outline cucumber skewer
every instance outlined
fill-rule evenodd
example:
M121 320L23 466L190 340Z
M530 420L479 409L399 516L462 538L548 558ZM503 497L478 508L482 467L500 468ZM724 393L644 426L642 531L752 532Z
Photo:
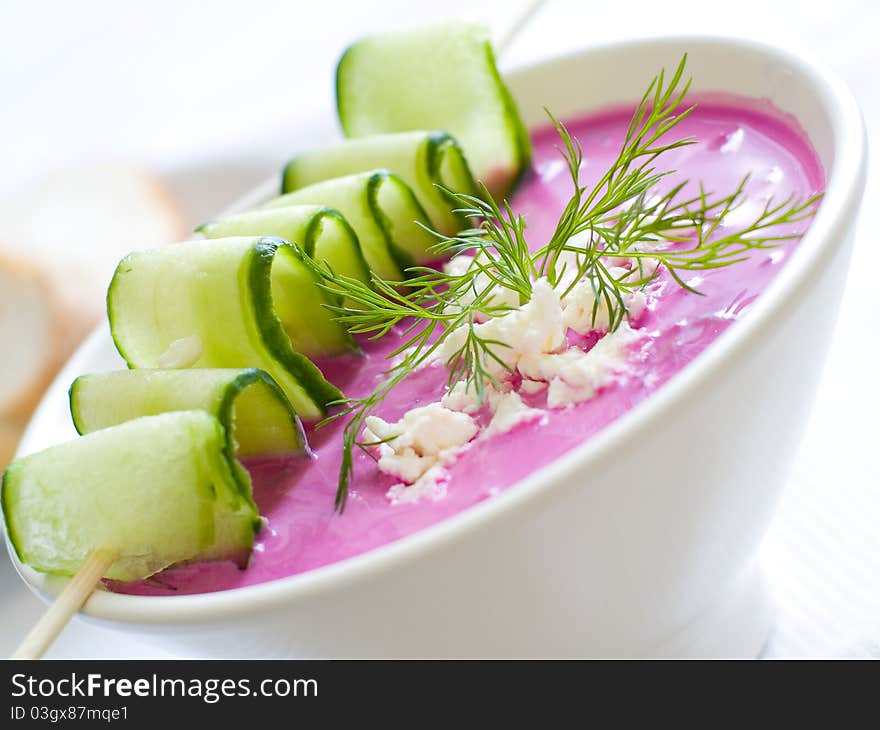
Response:
M425 27L373 34L357 41L345 51L337 66L337 109L339 119L346 136L356 138L379 134L429 129L445 129L459 141L475 178L484 182L495 199L507 197L529 164L531 151L528 135L514 101L497 68L487 28L479 24L456 20Z
M270 374L303 420L313 421L325 414L329 403L342 397L338 389L327 382L308 356L333 354L355 348L353 339L322 304L327 300L315 295L314 274L302 260L303 252L285 241L270 237L235 237L205 241L193 241L129 255L119 265L108 290L108 316L115 344L131 368L155 368L172 345L195 335L202 345L192 365L201 368L229 368L258 367Z
M298 244L306 254L319 261L327 261L336 272L361 280L366 283L370 280L369 268L363 256L358 238L355 232L339 211L325 206L313 205L290 205L285 207L246 211L203 224L195 230L210 239L238 236L275 236Z
M74 577L26 638L14 656L16 658L39 658L70 619L84 604L99 581L119 559L119 550L102 546L93 549L88 553ZM203 412L178 411L173 414L136 419L129 424L129 428L142 427L143 422L148 421L152 424L151 418L168 420L172 418L183 421L189 419L201 420L207 424L215 424L224 432L225 450L228 458L234 440L215 417ZM7 502L8 491L19 476L23 460L19 460L18 466L4 472L0 493L4 516L10 525L10 514ZM175 343L197 343L197 347L189 356L193 364L202 357L202 339L196 335L188 335L171 341L169 347L172 351ZM517 33L540 5L541 0L535 0L529 6L524 16L514 24L512 34ZM316 410L322 410L321 400L327 398L332 386L317 397ZM110 428L100 434L96 434L95 438L107 438L106 434L113 436L114 429ZM319 382L316 387L307 390L313 395L323 389ZM90 382L81 380L78 388L85 388ZM32 460L39 463L39 455L35 455ZM75 383L71 395L74 400ZM162 354L155 358L161 362ZM425 206L431 207L425 198ZM389 250L393 247L389 238ZM491 48L488 55L491 63ZM52 463L53 459L49 457L47 462ZM308 255L313 255L313 251L307 251ZM109 302L113 287L108 295ZM171 350L166 347L165 355ZM108 414L104 412L103 417L107 418ZM123 417L117 412L116 417Z
M292 205L326 205L337 209L351 225L357 234L363 255L371 270L384 279L392 281L401 280L406 269L417 263L426 263L438 258L432 249L437 240L429 231L431 222L412 190L400 176L387 170L374 170L322 181L283 195L265 204L262 209L282 208Z
M265 372L254 369L192 369L170 370L136 369L84 375L74 381L69 391L70 411L78 434L87 434L141 417L174 411L203 410L216 417L225 430L227 455L242 492L250 499L250 478L236 460L253 456L308 455L306 439L301 423L280 388Z
M75 577L16 653L17 658L36 658L103 578L128 581L143 579L174 563L197 560L233 559L244 568L260 521L247 482L247 491L240 490L237 472L248 476L236 459L228 454L226 431L215 417L203 411L181 411L136 419L15 460L3 475L0 499L10 544L21 562L40 572Z
M253 210L229 216L203 224L195 230L210 239L232 236L264 235L275 236L298 243L304 253L319 262L326 262L336 272L359 280L367 284L371 282L370 270L363 255L357 234L339 212L332 208L313 205L291 205L277 208ZM312 289L317 301L328 301L328 293L317 285L317 280L303 281L303 287Z
M51 645L70 620L83 606L94 591L96 586L115 559L115 552L104 550L95 550L88 557L80 569L37 622L19 646L10 659L38 660Z
M335 146L304 153L292 159L282 173L282 193L288 193L328 179L383 168L390 169L410 186L430 219L434 230L444 235L454 235L467 225L467 220L455 211L461 204L446 191L477 195L476 185L461 148L456 140L446 132L413 131L393 134L382 134L343 141Z
M180 411L139 418L15 460L6 470L2 484L2 507L10 543L21 562L43 573L73 576L94 549L110 550L117 556L104 577L124 581L143 579L173 564L198 559L230 559L245 565L260 518L250 494L250 483L244 491L239 482L244 468L228 453L226 431L217 419L204 411Z

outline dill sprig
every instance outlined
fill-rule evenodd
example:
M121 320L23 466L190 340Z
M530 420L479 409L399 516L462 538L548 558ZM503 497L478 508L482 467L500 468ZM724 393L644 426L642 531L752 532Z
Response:
M343 431L343 454L335 503L337 511L344 510L353 469L353 449L371 446L358 440L370 414L406 376L433 359L451 331L464 330L462 344L444 363L448 373L448 385L464 379L482 402L487 384L499 385L486 367L486 362L495 361L505 366L493 347L506 347L505 343L480 336L475 326L480 321L504 314L510 308L492 303L492 292L496 285L512 288L523 286L521 294L527 300L531 292L531 280L511 271L508 264L514 260L514 253L507 249L504 241L497 241L484 262L474 258L466 272L454 275L425 267L414 267L407 271L413 276L405 281L389 282L373 274L370 284L334 271L328 262L302 257L318 277L319 285L332 294L338 303L325 304L335 315L335 319L353 333L379 339L396 327L402 327L402 343L387 356L394 363L383 373L384 379L369 395L359 398L347 398L333 404L341 407L318 425L348 418ZM485 285L477 286L477 275L481 273L487 277ZM458 246L452 239L444 239L444 246Z
M695 107L681 108L692 81L681 84L687 57L685 53L667 85L663 69L651 82L631 117L619 155L590 190L581 185L579 175L583 160L581 144L572 138L566 127L546 110L563 143L561 151L574 186L573 194L563 210L550 241L534 254L540 262L540 272L554 286L558 279L557 265L559 256L569 239L588 230L601 240L620 215L621 210L644 196L675 170L658 170L651 165L662 153L696 143L695 139L687 137L661 143L660 138L689 116Z
M683 106L691 81L683 82L686 54L667 83L663 70L653 79L631 118L620 154L590 189L580 183L583 150L564 125L546 110L561 139L561 151L574 189L548 242L532 251L526 243L524 219L505 201L498 204L481 184L479 197L448 191L461 205L458 211L472 221L472 227L454 236L438 236L435 251L440 259L466 252L471 255L465 269L446 271L425 267L410 268L404 281L386 281L373 274L369 284L335 272L327 262L308 261L323 288L334 295L335 303L326 305L350 332L378 340L393 330L402 332L401 343L391 354L382 382L367 396L337 401L338 410L320 424L347 418L343 433L343 454L335 502L336 510L344 510L354 467L353 450L373 446L359 440L367 419L407 375L437 358L452 333L457 333L452 354L445 359L449 387L463 380L482 403L488 386L498 386L491 363L508 368L498 349L508 344L480 336L479 322L506 315L512 307L498 302L497 292L509 289L522 305L530 301L533 283L543 276L564 298L579 281L589 281L594 291L593 324L604 303L612 332L627 319L630 295L654 282L664 271L685 290L699 294L686 280L686 273L729 266L747 258L750 251L775 246L800 234L774 233L775 227L805 220L812 215L820 194L801 201L791 197L778 204L770 200L750 223L736 229L720 229L725 218L743 202L747 176L729 195L713 196L700 185L697 194L681 199L689 183L683 181L661 195L652 193L674 170L655 166L661 154L696 142L692 137L664 139L695 108Z

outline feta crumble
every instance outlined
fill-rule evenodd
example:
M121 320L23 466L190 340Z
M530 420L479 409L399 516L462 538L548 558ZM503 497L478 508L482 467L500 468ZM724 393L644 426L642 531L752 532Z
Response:
M506 307L512 309L517 308L520 304L519 293L513 290L493 283L488 275L481 272L474 277L472 288L464 293L460 300L459 306L455 307L457 312L462 306L467 306L473 302L477 294L492 286L491 293L486 301L487 306L494 307ZM476 257L468 254L459 254L446 263L443 268L445 273L454 276L463 276L471 267L475 265ZM447 311L453 308L447 307Z
M601 296L597 302L596 294L593 284L588 281L582 281L573 287L562 301L564 310L563 319L565 326L580 334L586 334L591 331L607 332L610 328L610 316L607 300ZM635 320L644 312L647 301L644 291L638 290L631 293L624 293L622 297L628 311L630 319ZM609 274L615 278L620 278L630 270L619 267L608 267Z
M477 423L467 414L450 410L439 403L433 403L412 409L397 422L389 423L376 416L368 416L363 434L365 443L377 446L379 452L378 465L380 470L409 484L414 484L451 458L457 449L471 440L478 431ZM437 482L437 472L426 481Z
M440 401L442 406L450 410L470 414L475 413L480 407L479 399L475 390L471 388L467 381L458 381L444 395ZM494 390L490 384L487 384L486 390Z
M477 436L482 439L508 432L521 423L544 417L547 411L527 405L520 394L536 394L546 390L546 408L561 408L590 399L602 388L619 379L627 368L630 346L646 334L623 321L612 333L607 303L600 297L598 302L592 282L578 278L577 254L564 251L557 262L561 280L555 289L544 277L534 281L530 301L520 306L517 293L498 285L490 301L510 309L472 325L480 339L504 344L488 345L500 363L487 356L482 367L495 384L486 383L482 404L473 386L464 379L453 384L438 402L410 410L395 424L374 416L367 419L363 439L377 446L379 469L401 480L386 492L391 503L412 503L426 497L440 499L446 492L447 466L464 446ZM469 324L450 332L435 353L433 364L443 363L462 348L469 334ZM648 304L648 293L638 290L623 297L630 321L638 320ZM593 331L606 332L588 352L577 346L567 347L568 329L583 335ZM446 273L461 275L473 265L474 257L460 254L445 265ZM610 265L608 274L620 280L632 269ZM474 418L484 407L492 416L482 428ZM491 283L486 277L475 286L475 293Z
M574 347L560 353L548 354L536 354L522 359L519 367L524 376L534 380L548 381L547 404L549 408L558 408L589 399L601 388L609 384L626 368L629 346L644 335L633 329L624 321L617 330L602 337L590 350L585 352Z
M500 360L488 359L484 366L489 375L499 381L506 379L510 371L515 370L519 359L526 353L553 352L561 348L565 341L566 328L563 322L563 312L559 293L543 277L534 283L530 301L514 310L473 327L480 339L504 343L508 346L490 345L491 352ZM437 358L444 362L461 349L468 335L468 325L463 325L449 334L437 351Z
M538 380L534 380L524 377L521 382L519 390L524 393L529 394L535 394L540 392L546 388L548 384L546 382Z
M514 391L497 394L490 398L490 404L494 410L494 414L490 422L481 435L484 437L488 437L508 432L519 424L539 418L545 414L542 410L530 407L525 404L518 393Z
M424 498L429 498L435 500L441 499L445 496L448 473L442 466L437 465L429 469L414 482L410 484L401 482L393 485L386 492L387 499L393 504L413 504Z

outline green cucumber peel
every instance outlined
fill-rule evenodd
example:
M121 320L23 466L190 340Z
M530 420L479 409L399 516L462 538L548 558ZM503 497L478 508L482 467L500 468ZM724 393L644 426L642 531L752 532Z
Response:
M108 315L115 346L131 368L156 368L162 356L177 339L198 336L202 348L196 360L187 366L203 368L258 368L267 372L281 388L300 417L310 422L324 416L329 405L342 397L338 389L326 381L320 371L305 354L294 349L293 341L299 336L315 337L322 333L330 339L326 349L336 352L355 346L349 334L335 322L319 300L309 297L304 303L312 308L300 312L295 294L310 291L284 286L291 277L298 282L300 268L312 277L298 247L275 237L235 237L206 241L193 241L128 255L118 266L108 291ZM316 321L326 321L326 330L317 330Z
M174 411L203 410L216 417L223 427L226 435L227 457L232 464L238 458L309 453L305 435L300 421L282 390L268 374L258 369L137 369L82 375L75 379L69 391L70 410L75 428L82 435L113 426L144 416ZM245 473L236 475L243 493L249 494L250 480Z
M5 471L0 488L0 501L9 539L20 561L43 573L72 576L94 550L105 550L116 556L105 577L122 581L141 580L171 565L198 560L233 559L240 565L246 564L260 520L252 499L240 489L237 472L244 469L228 452L226 431L215 417L203 411L180 411L135 419L15 460Z
M497 68L488 30L484 25L456 20L425 27L373 34L355 42L343 53L337 66L336 81L338 118L347 137L358 138L373 135L424 129L444 129L455 137L460 144L474 176L485 184L493 197L499 200L509 196L531 161L531 149L527 132L512 97Z
M371 270L382 279L396 281L406 277L406 270L418 263L426 263L437 258L432 249L438 239L430 232L431 222L412 190L401 177L388 170L379 169L323 180L278 197L265 204L262 209L282 208L291 205L315 204L333 207L343 215L358 235L363 255Z
M200 225L195 230L210 239L234 236L275 236L296 244L309 256L320 261L327 261L335 271L368 283L370 279L369 268L363 256L357 235L349 223L336 209L318 205L292 205L281 208L252 210Z
M331 147L304 153L292 159L283 170L281 192L286 194L328 179L384 168L392 170L411 188L431 222L433 229L444 235L454 235L467 226L469 221L457 212L459 204L448 191L477 195L477 188L460 145L450 134L442 131L413 131L378 135L346 140Z

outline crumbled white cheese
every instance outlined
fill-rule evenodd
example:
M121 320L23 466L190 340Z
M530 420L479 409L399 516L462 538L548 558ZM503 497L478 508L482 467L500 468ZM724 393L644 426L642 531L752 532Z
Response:
M389 423L378 417L372 416L367 418L363 436L366 443L377 445L379 452L378 465L381 471L412 484L433 467L444 462L454 450L471 440L477 434L478 426L469 415L447 409L438 402L409 410L400 421Z
M455 383L453 387L448 390L441 400L441 405L450 410L469 414L474 413L481 407L480 401L475 389L471 387L467 381L462 380ZM490 384L486 384L485 388L487 392L494 390Z
M492 286L492 292L486 300L487 307L494 307L516 309L520 304L519 295L516 291L496 284L493 287L493 282L487 274L481 272L475 276L470 289L464 292L454 309L458 311L461 307L471 304L476 296ZM474 265L475 257L467 254L458 254L444 265L444 272L452 276L462 276ZM477 319L481 316L478 312ZM447 307L448 312L451 307Z
M426 456L420 456L410 448L396 449L385 444L379 445L380 454L378 465L381 471L402 480L407 483L413 483L417 480L432 467L436 465L436 459Z
M524 356L519 362L519 372L526 378L548 382L559 376L563 370L571 367L587 354L576 346L559 353L537 353Z
M436 465L429 469L411 484L403 483L394 484L386 492L387 499L393 504L408 504L415 503L424 498L435 500L441 499L445 496L448 473L442 466Z
M630 296L627 307L628 307L628 316L630 321L635 321L639 319L647 307L648 301L647 296L644 291L640 290L635 292Z
M556 377L549 383L547 395L547 404L549 408L562 408L590 398L595 392L583 387L578 387L570 385L560 377Z
M535 394L541 391L547 387L547 383L543 381L527 379L523 377L519 390L524 393L529 394Z
M549 381L547 406L553 409L589 399L602 387L610 383L614 377L626 368L629 346L643 335L624 322L616 331L603 337L587 353L575 347L557 354L534 355L521 360L519 367L524 376L534 380Z
M459 254L452 258L443 265L443 271L450 276L463 276L469 269L474 260L474 256L466 254Z
M558 290L563 292L567 290L578 281L583 258L577 251L563 250L559 254L555 262ZM591 244L589 232L583 232L568 238L567 245L579 248L588 248Z
M518 308L474 326L477 335L484 340L504 343L508 346L490 345L491 352L502 362L487 357L484 366L489 375L501 381L515 368L520 358L525 354L554 352L564 344L566 331L563 321L563 312L558 292L543 278L534 283L530 301ZM468 325L463 325L449 334L437 352L437 359L445 361L461 349L468 335Z
M596 286L588 279L578 278L581 263L579 253L572 251L563 251L556 262L557 275L559 279L557 290L566 293L561 302L564 326L582 335L591 331L606 332L610 329L610 319L607 299L600 296L597 305ZM615 280L636 282L653 272L657 264L656 259L641 258L643 274L639 272L637 259L629 260L630 269L620 266L607 266L607 274ZM644 291L638 290L631 293L625 293L621 296L633 321L644 311L647 299ZM568 239L576 245L584 245L588 243L579 240L590 234L582 233Z
M576 281L579 268L576 252L563 252L556 264L561 283L554 289L544 277L534 282L530 301L519 307L517 293L505 289L496 293L492 303L508 305L511 310L472 325L482 340L505 344L489 345L500 363L489 357L483 361L484 371L501 385L487 385L483 404L465 380L453 384L439 402L412 409L394 424L373 416L367 419L364 436L378 448L380 470L401 480L386 492L392 503L414 502L427 496L436 499L445 494L448 473L444 467L481 429L470 414L476 414L484 405L493 417L482 430L481 438L504 433L521 423L544 416L545 411L525 405L520 394L534 394L547 389L547 407L558 408L588 399L626 370L630 345L645 334L623 323L613 332L605 335L587 353L575 346L565 349L568 328L582 334L595 330L607 332L610 325L607 305L601 298L594 323L595 293L590 281ZM469 334L469 326L462 326L447 335L435 354L434 362L444 362L461 350ZM647 305L647 293L638 291L626 296L625 304L633 321L639 317ZM459 255L446 265L447 274L462 275L473 263L473 256ZM631 269L611 266L608 270L617 279L625 278ZM523 377L516 390L510 373L517 373ZM564 301L558 292L568 290Z
M527 406L522 400L518 393L512 391L493 395L490 399L490 403L494 410L494 415L482 435L486 437L504 433L525 422L543 416L543 411Z
M593 283L585 280L573 286L563 300L562 304L564 308L563 321L566 327L571 329L580 334L585 334L593 330L602 332L606 332L610 327L610 318L607 299L600 296L597 303L596 293ZM616 279L625 275L629 270L618 267L609 267L609 274ZM625 295L623 300L626 304L634 295Z

